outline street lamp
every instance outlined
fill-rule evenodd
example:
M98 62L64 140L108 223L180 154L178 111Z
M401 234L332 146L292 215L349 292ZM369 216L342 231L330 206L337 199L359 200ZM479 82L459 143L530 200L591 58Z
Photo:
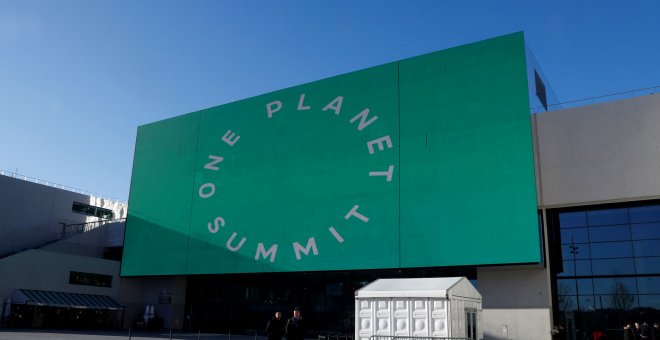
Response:
M576 327L578 330L581 325L580 326L579 318L580 312L579 291L577 278L576 255L579 254L579 247L575 246L574 241L574 239L573 234L571 237L570 252L572 255L573 259L574 271L574 275L576 294L576 302L577 306L576 319Z

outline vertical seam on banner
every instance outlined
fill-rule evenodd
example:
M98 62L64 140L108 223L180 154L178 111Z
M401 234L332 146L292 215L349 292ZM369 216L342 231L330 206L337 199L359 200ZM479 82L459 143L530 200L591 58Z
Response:
M398 200L397 204L398 208L398 263L399 268L403 267L402 266L401 257L402 252L401 245L401 180L401 149L402 145L401 130L401 97L400 70L400 66L401 62L399 60L397 63L397 117L398 151L398 170L397 174L398 182L397 190L398 196Z
M192 216L194 204L195 181L197 170L197 166L199 155L199 142L201 130L201 122L203 113L199 112L198 117L195 150L195 158L194 169L192 178L190 200L189 218L188 225L188 238L187 247L185 255L185 273L186 275L190 274L189 271L190 246L192 222L193 214Z

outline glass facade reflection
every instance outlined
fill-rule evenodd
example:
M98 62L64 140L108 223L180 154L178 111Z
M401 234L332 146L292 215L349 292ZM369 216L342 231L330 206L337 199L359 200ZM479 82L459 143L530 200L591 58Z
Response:
M555 300L554 307L555 319L570 326L574 337L584 333L589 334L597 328L618 337L624 322L649 321L660 321L660 236L660 201L649 201L624 204L549 210L548 215L549 234L554 245L551 271L554 279Z

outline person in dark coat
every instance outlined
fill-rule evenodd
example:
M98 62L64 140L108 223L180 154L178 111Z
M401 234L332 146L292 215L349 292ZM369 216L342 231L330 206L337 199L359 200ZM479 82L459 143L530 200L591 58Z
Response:
M266 328L266 332L269 340L280 340L284 334L285 330L284 329L285 325L284 324L284 320L282 320L282 312L277 311L272 319L267 322Z
M623 328L623 340L634 340L634 336L631 324L630 323L626 323Z
M304 324L299 309L295 307L292 318L288 319L285 327L286 335L287 340L304 340L305 330Z
M642 327L639 323L640 322L635 322L633 325L635 326L632 328L633 332L633 339L638 340L639 340L643 337L640 336L640 331Z
M551 335L553 340L566 340L566 336L564 327L560 324L555 324L557 325L554 325L551 331Z
M654 322L651 332L651 339L654 340L660 340L660 326L658 322Z
M642 325L640 326L640 330L639 335L642 340L651 340L651 326L646 322L648 321L643 321Z

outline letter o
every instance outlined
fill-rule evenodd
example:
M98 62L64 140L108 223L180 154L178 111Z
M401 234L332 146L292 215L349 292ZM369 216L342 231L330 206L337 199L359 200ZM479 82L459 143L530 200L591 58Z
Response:
M214 195L215 191L215 185L212 183L206 183L201 186L200 187L198 191L200 197L203 198L208 198ZM204 191L205 188L210 188L210 192L206 193Z

